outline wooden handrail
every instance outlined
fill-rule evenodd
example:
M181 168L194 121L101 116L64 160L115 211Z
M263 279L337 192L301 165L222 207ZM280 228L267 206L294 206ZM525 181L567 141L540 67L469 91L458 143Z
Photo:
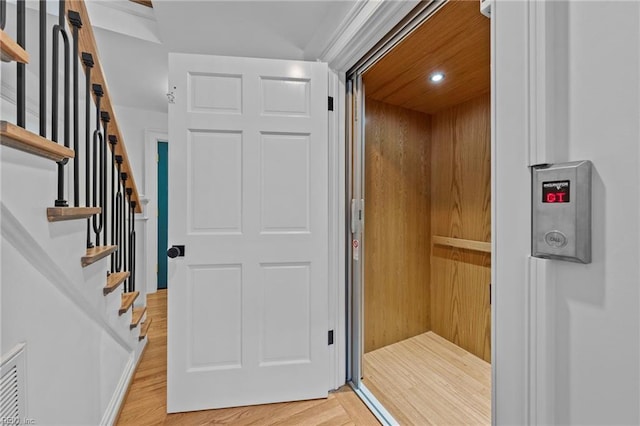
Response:
M491 253L491 242L486 242L470 240L449 237L439 236L432 236L432 244L437 245L460 248L470 250L483 252L487 253Z
M79 32L79 56L83 52L91 53L94 61L94 66L91 72L93 83L102 85L104 94L101 100L101 110L109 113L111 120L108 127L109 134L114 134L117 138L118 142L115 146L116 155L121 155L123 158L122 171L129 175L128 186L133 189L132 193L131 200L136 202L135 213L142 213L142 206L135 181L133 171L127 153L123 137L120 131L111 99L110 98L108 87L100 59L93 29L91 25L89 15L84 0L66 0L66 6L67 10L73 10L79 13L83 24ZM112 150L114 145L108 144Z

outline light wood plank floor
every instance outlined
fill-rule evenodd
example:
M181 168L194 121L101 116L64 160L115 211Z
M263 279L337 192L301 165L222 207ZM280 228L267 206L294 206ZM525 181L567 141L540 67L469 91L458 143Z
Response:
M364 355L364 382L367 387L401 425L460 425L464 424L483 425L491 425L491 365L432 332L428 332L409 339L375 350Z
M153 321L149 330L147 347L134 378L120 415L117 424L141 426L152 425L197 425L214 424L257 425L380 425L375 418L350 388L344 387L333 393L326 399L254 406L173 414L166 414L167 329L167 291L159 291L148 296L148 316L152 317Z

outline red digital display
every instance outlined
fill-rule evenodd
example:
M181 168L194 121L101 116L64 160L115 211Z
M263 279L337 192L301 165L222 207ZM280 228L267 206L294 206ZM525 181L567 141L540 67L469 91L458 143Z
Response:
M565 181L543 182L542 185L542 203L566 203L570 202L570 181L566 180Z

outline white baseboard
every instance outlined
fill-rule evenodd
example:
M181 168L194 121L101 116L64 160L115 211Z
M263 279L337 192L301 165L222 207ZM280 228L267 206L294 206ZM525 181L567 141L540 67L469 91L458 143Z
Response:
M114 425L116 421L132 380L142 356L147 343L147 338L140 342L144 346L138 351L134 350L132 353L109 403L100 422L100 425L110 426Z

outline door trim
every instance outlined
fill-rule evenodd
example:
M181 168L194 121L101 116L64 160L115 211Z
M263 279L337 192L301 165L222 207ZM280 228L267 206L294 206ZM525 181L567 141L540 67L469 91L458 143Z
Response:
M334 112L329 111L328 124L329 128L328 133L329 157L328 165L329 187L328 195L329 221L328 225L329 235L329 255L328 259L329 275L329 328L334 330L334 343L330 348L330 384L332 389L336 389L345 384L347 375L347 330L346 321L347 313L345 307L347 302L344 281L346 275L345 252L346 231L343 220L346 209L345 199L346 175L346 156L343 147L346 120L344 107L346 100L345 82L339 74L329 69L328 74L328 94L334 98Z
M157 240L158 245L157 250L156 261L157 265L156 270L156 286L157 290L168 289L168 257L167 253L168 243L168 185L169 187L168 172L169 161L168 154L168 140L158 140L156 144L157 160L156 165L157 175L157 183L156 200L158 205L155 216L158 224L156 228L157 232ZM163 208L160 210L159 202L161 194L164 198ZM164 286L160 288L160 278L163 278L163 282ZM162 262L163 270L159 269ZM163 187L159 187L163 180ZM161 241L160 237L164 237ZM162 270L163 276L161 274Z
M544 162L563 161L558 152L566 141L567 87L562 81L568 74L566 33L568 13L567 3L550 3L528 0L523 2L493 2L492 7L492 215L493 243L492 252L493 314L492 359L496 361L493 371L493 422L509 424L554 424L554 369L555 339L554 328L554 273L556 266L553 262L531 257L531 215L530 196L520 200L520 206L515 206L508 193L531 194L530 166Z
M568 121L569 106L568 93L568 43L569 7L566 2L543 2L529 1L524 12L528 25L527 49L528 53L528 110L529 130L528 145L529 165L567 161ZM529 385L528 418L530 424L555 424L555 281L557 262L529 257L528 356Z
M150 129L145 131L144 159L145 173L143 202L146 201L145 214L147 219L146 246L146 275L145 280L146 284L147 294L154 293L157 291L157 279L156 270L153 266L157 264L157 188L157 142L161 141L169 143L167 131Z
M398 23L403 20L421 0L387 1L365 0L355 5L357 12L348 16L349 21L338 28L337 33L332 39L321 55L320 60L328 63L330 68L340 72L346 72L382 39Z

